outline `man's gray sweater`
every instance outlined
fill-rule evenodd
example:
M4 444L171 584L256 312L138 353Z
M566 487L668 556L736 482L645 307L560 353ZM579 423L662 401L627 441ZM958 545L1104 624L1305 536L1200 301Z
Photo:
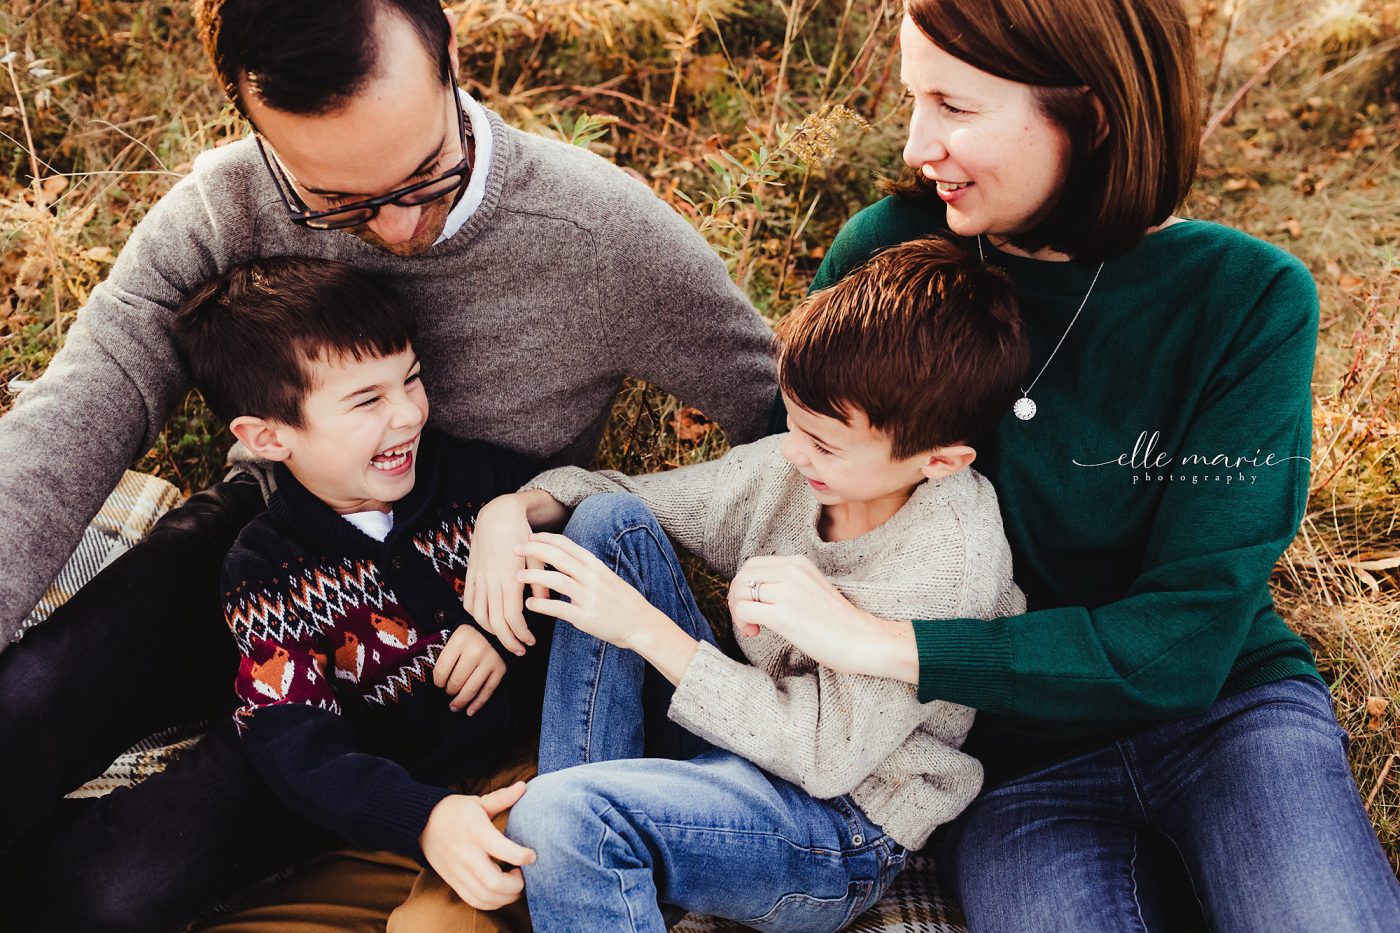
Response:
M415 257L398 258L347 233L305 230L291 223L250 138L203 154L186 177L155 205L135 230L108 277L92 294L47 371L0 421L0 547L8 561L0 580L0 652L58 571L123 470L154 443L170 411L190 386L169 334L171 313L187 293L230 267L258 256L293 255L339 259L390 276L419 312L418 350L432 407L429 423L458 436L479 438L558 463L584 464L594 451L622 376L636 375L699 407L722 424L736 444L759 437L776 390L769 332L703 239L646 187L588 151L514 130L489 111L494 143L482 203L458 233Z

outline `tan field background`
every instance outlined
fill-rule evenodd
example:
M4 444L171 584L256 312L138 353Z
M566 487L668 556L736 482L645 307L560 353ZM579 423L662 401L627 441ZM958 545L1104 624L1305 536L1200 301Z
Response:
M1400 872L1400 177L1400 3L1393 0L1192 0L1188 5L1197 40L1208 120L1199 182L1183 213L1234 225L1294 252L1313 270L1321 295L1311 505L1300 534L1274 574L1276 596L1285 615L1313 644L1352 742L1351 759L1359 790L1392 862ZM515 125L592 148L634 171L704 233L764 315L775 321L802 295L840 223L875 198L874 178L898 170L906 113L898 81L896 0L476 0L449 4L459 17L463 86ZM196 152L240 136L246 129L221 97L195 39L187 3L0 0L0 382L38 376L142 214L189 168ZM600 460L630 470L654 469L712 456L725 444L721 433L695 412L644 386L626 387ZM216 478L229 441L192 396L140 464L190 492Z

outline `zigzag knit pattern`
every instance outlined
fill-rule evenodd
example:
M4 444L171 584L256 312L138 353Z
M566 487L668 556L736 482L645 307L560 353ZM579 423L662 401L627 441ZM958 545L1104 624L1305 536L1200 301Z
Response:
M428 680L448 634L419 627L373 560L346 558L308 564L299 559L289 569L265 579L246 579L226 595L225 615L243 654L235 688L243 702L236 720L242 728L257 709L296 702L339 713L344 704L388 706ZM462 589L470 547L470 518L453 513L412 537L412 546L457 593ZM256 561L266 571L270 561Z
M435 571L450 579L459 574L464 577L469 555L474 519L459 516L454 519L442 522L438 527L416 535L412 540L414 548L430 561Z

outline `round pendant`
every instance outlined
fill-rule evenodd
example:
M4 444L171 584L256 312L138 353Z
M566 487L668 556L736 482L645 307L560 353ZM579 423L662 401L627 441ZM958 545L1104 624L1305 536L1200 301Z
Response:
M1018 419L1025 421L1031 420L1035 415L1037 411L1037 407L1033 400L1026 396L1024 396L1015 402L1013 408L1013 412Z

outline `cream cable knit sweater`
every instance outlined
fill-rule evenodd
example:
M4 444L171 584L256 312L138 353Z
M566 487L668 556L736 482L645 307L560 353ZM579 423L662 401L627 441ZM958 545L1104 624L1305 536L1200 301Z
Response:
M918 486L909 501L883 525L856 539L827 543L816 533L820 507L802 476L781 457L781 435L736 448L720 460L632 478L612 471L592 473L571 466L546 472L525 486L544 490L570 509L594 493L626 491L643 498L672 540L730 578L750 556L805 555L856 606L884 618L995 618L1025 612L1025 599L1012 580L1012 562L993 489L986 479L970 470ZM821 799L849 794L862 811L906 848L919 848L937 826L954 818L981 789L981 764L958 750L972 723L974 710L946 702L918 703L914 686L887 679L837 673L816 663L767 629L738 641L750 665L740 663L703 644L678 685L669 712L670 718L715 745L736 753Z

